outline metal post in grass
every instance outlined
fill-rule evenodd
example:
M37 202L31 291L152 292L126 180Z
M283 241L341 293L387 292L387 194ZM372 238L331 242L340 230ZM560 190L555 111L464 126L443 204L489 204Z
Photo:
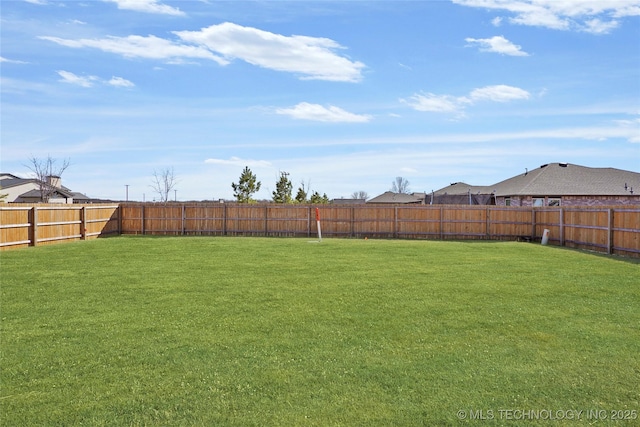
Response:
M319 208L316 207L315 212L316 210L316 219L317 225L318 239L320 243L322 240L321 230L320 217Z

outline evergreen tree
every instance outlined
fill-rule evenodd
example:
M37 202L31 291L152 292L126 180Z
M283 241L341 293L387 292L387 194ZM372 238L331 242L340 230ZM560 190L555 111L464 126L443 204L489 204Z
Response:
M249 203L254 202L252 195L259 191L261 186L261 182L257 181L256 175L252 173L248 167L245 167L243 171L240 176L238 184L232 182L232 187L234 191L234 196L239 203Z
M328 197L325 192L322 196L316 191L314 191L310 198L310 202L313 204L327 204L330 202Z
M300 187L295 198L296 202L301 203L305 203L307 200L307 193L304 189L303 187Z
M292 192L293 186L289 178L289 173L285 172L281 172L279 181L276 184L276 189L273 193L273 202L278 203L292 203Z

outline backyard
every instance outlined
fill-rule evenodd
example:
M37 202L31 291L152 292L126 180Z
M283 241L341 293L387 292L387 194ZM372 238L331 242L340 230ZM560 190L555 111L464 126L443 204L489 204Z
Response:
M640 398L640 261L527 243L341 239L218 237L148 237L123 236L1 252L0 421L1 425L227 425L231 426L476 425L639 425Z

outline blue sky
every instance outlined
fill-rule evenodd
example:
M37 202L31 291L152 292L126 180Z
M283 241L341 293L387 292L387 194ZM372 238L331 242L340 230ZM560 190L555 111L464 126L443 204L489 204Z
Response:
M1 0L1 171L27 177L29 156L69 159L72 165L63 173L63 185L94 198L124 199L127 184L130 200L153 200L153 172L173 167L177 180L177 200L233 199L232 185L247 165L263 184L257 198L270 199L280 172L288 172L295 190L302 184L331 198L350 197L353 192L365 191L372 197L389 190L397 175L409 180L411 192L431 192L458 181L487 186L552 161L640 171L640 0L592 1L588 0L288 1L217 1L107 0L101 1Z

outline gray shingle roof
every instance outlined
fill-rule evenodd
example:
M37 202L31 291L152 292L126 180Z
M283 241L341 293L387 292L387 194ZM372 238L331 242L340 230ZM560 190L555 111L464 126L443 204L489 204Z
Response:
M559 196L566 195L594 196L599 195L607 196L620 195L630 195L630 188L634 189L634 194L640 194L640 173L611 168L593 168L565 163L552 163L503 181L487 188L493 187L490 192L495 190L497 196L526 195L555 195Z
M472 185L462 182L456 182L458 183L453 183L449 186L434 192L434 196L453 195L467 195L470 191L472 195L473 194L491 194L495 187L496 186L476 186Z
M455 183L434 192L434 196L454 195L473 194L491 194L495 192L495 196L617 196L628 196L634 194L640 194L640 173L612 168L593 168L567 163L551 163L540 167L489 186L476 186L467 184L463 182Z
M423 203L425 200L426 193L411 193L413 194L396 193L388 191L367 201L367 203L379 203L400 204Z

